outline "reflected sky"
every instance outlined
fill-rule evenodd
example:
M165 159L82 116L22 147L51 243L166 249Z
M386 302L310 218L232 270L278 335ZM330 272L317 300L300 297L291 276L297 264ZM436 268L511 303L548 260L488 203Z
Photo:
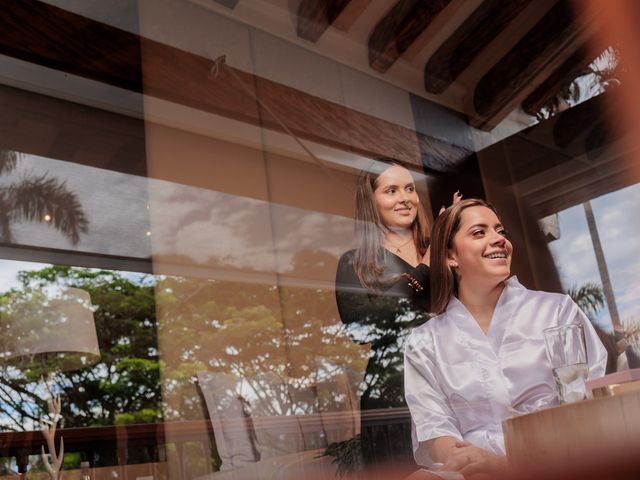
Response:
M302 250L321 250L337 257L352 246L353 220L346 217L267 202L262 200L159 180L146 178L33 155L20 155L18 169L0 177L0 188L20 181L27 176L47 175L65 183L67 189L76 195L89 221L89 231L81 236L79 244L75 248L68 239L45 222L15 222L12 227L15 240L19 244L140 258L161 257L175 261L229 268L285 273L293 268L293 257Z
M25 154L19 156L18 167L13 172L0 176L0 188L19 182L25 177L46 175L65 183L67 189L76 195L89 222L88 234L81 234L79 244L74 248L68 239L45 222L13 222L12 228L16 243L58 249L76 249L82 251L142 258L148 258L150 254L150 241L147 233L150 229L148 207L147 179L131 175L38 156Z
M630 319L640 320L640 257L637 253L637 240L640 236L640 220L637 211L640 200L640 183L596 198L591 202L613 289L619 314L621 320ZM588 282L597 282L602 285L588 228L583 206L579 205L559 213L561 238L548 244L559 271L562 283L565 289ZM596 320L604 329L612 330L610 315L606 306L597 316Z

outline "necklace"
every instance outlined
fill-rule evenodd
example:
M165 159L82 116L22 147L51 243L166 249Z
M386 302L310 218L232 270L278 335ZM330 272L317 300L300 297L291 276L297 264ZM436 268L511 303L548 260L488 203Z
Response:
M394 245L392 242L385 238L385 242L395 249L395 253L398 254L402 253L401 252L402 247L403 247L413 240L412 236L411 238L399 245Z

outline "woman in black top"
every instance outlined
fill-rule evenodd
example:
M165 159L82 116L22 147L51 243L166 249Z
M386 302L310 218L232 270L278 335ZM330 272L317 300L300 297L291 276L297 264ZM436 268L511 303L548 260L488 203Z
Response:
M411 328L427 320L430 300L429 281L428 228L426 216L420 202L411 173L398 162L382 160L371 163L371 167L361 172L357 180L356 199L356 249L347 252L340 258L336 278L336 298L341 319L353 339L359 343L370 344L371 350L360 401L361 412L371 409L398 407L405 407L403 381L403 342ZM380 425L363 426L361 433L362 458L366 464L394 461L413 461L409 422L397 423L384 422Z

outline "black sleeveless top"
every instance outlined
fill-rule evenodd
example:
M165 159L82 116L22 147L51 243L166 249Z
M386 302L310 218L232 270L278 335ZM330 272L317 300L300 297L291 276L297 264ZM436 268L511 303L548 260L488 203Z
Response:
M336 299L341 320L354 342L371 344L371 353L365 378L365 390L361 397L361 409L393 407L405 406L403 382L403 350L404 340L412 328L425 322L428 318L430 294L429 281L429 267L423 264L413 267L397 255L384 249L385 278L396 278L395 282L380 286L378 291L363 287L356 274L353 263L356 250L350 250L340 257L336 277Z
M362 422L357 455L361 465L374 465L378 464L406 466L413 462L410 421L407 414L406 421L381 422L377 421L367 422L366 410L396 407L406 407L404 396L404 342L412 328L428 320L430 294L429 281L430 268L423 264L413 267L397 255L385 250L383 262L385 269L383 276L394 280L380 286L377 290L364 288L358 279L353 264L355 249L342 254L338 265L336 277L336 300L341 319L354 342L371 344L371 351L364 379L364 389L360 398L361 418Z

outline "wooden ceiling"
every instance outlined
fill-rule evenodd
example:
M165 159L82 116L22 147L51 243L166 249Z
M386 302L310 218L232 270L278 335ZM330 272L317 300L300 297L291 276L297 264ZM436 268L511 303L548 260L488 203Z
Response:
M409 72L419 89L413 92L465 114L471 126L490 131L520 105L526 113L533 115L581 72L596 57L586 52L593 52L598 26L596 17L575 11L573 3L567 0L314 0L191 0L202 6L208 5L240 21L247 21L250 10L260 3L282 10L281 15L291 18L290 29L305 46L325 55L340 57L339 42L323 40L328 36L341 35L345 42L362 42L362 54L367 56L369 72L401 87ZM259 14L252 18L253 25L277 35L284 35L265 20L262 26Z
M469 150L399 125L348 108L344 106L270 80L234 68L223 63L216 76L211 74L213 64L210 59L116 28L36 0L0 0L0 53L21 60L181 105L277 131L285 131L300 138L372 158L383 157L393 158L434 174L446 173L471 154ZM223 2L232 7L234 2Z
M587 43L596 32L596 22L576 17L566 0L487 0L473 4L470 0L397 1L367 0L197 0L212 2L231 16L246 6L266 2L288 10L285 17L294 36L313 46L335 30L342 32L370 32L364 45L368 54L367 69L393 83L399 66L409 58L421 65L417 71L423 95L465 113L473 126L490 130L521 104L531 114L551 98L589 62ZM470 154L468 150L289 87L227 66L216 78L210 78L211 60L110 26L35 0L0 0L0 53L40 65L238 120L280 131L284 127L268 112L276 112L279 119L287 119L288 128L299 137L371 157L386 156L422 167L432 173L445 173ZM335 123L320 129L326 118L333 118ZM451 102L452 96L463 97L463 101ZM428 58L417 52L430 51ZM262 105L256 105L255 98L262 99Z

